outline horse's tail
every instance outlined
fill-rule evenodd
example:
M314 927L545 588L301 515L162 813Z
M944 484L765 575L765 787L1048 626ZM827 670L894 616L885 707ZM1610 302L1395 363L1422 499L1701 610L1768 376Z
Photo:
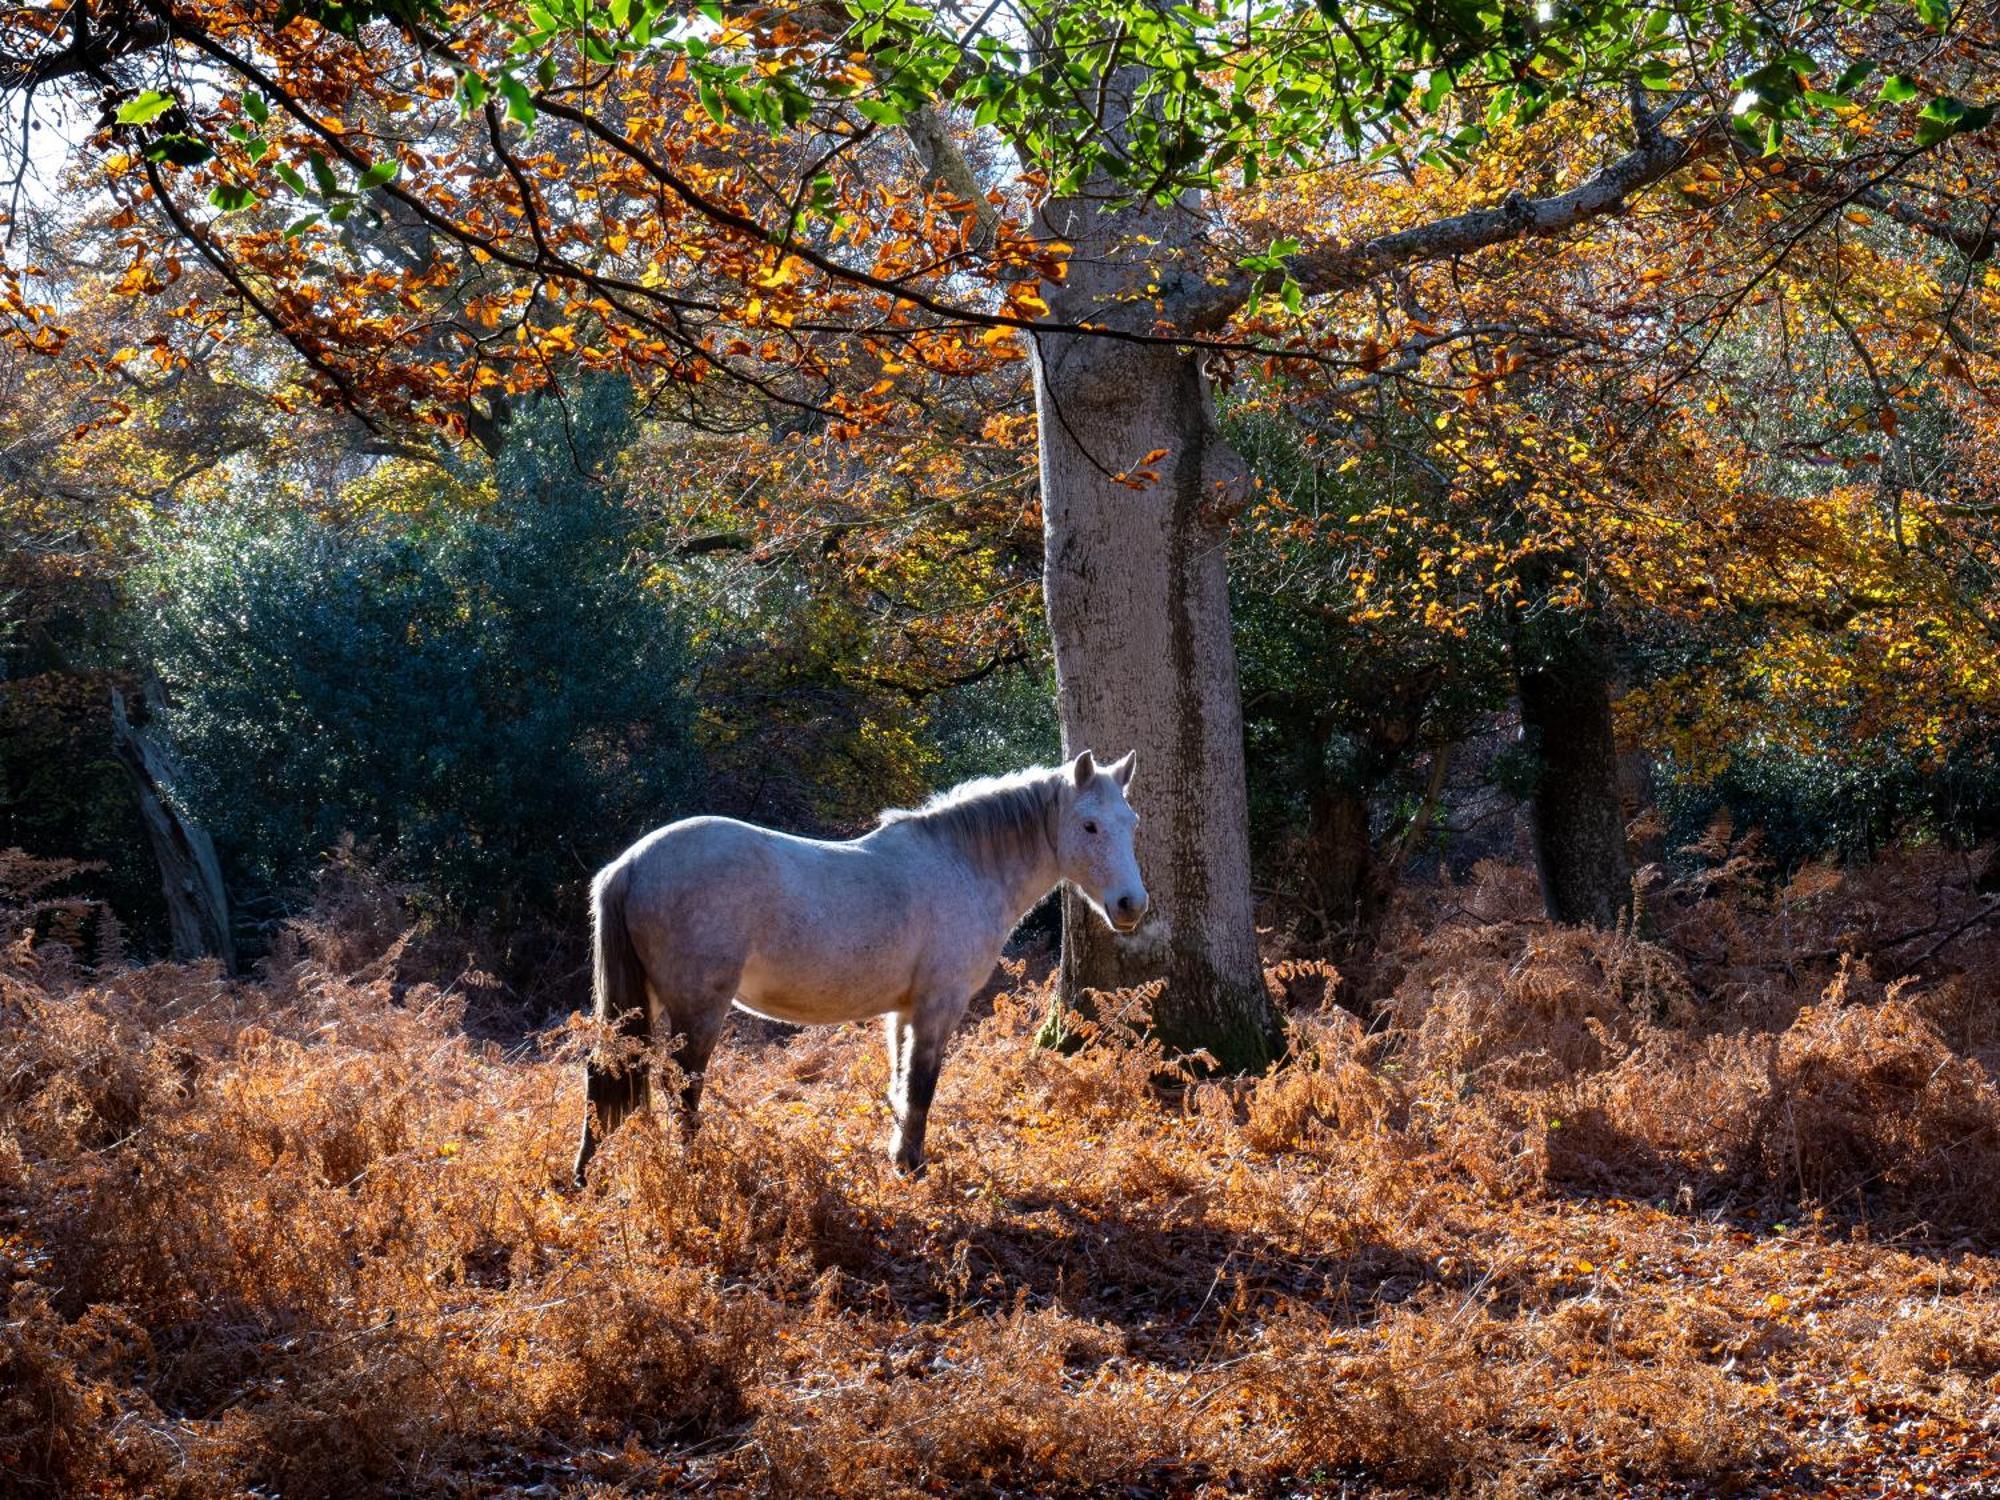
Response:
M629 875L623 862L600 874L592 885L594 1018L613 1027L621 1035L649 1042L651 1030L646 973L628 930L625 909ZM644 1060L607 1059L594 1051L586 1064L586 1111L574 1176L580 1185L597 1144L631 1113L649 1104L649 1070Z

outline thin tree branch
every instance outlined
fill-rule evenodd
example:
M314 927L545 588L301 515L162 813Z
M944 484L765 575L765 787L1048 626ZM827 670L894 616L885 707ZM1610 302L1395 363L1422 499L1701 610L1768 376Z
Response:
M1451 258L1527 238L1557 236L1593 218L1618 211L1632 195L1669 177L1704 149L1721 122L1714 116L1686 136L1673 136L1654 129L1645 141L1573 189L1541 199L1512 193L1498 207L1475 210L1354 243L1326 245L1302 251L1285 268L1308 295L1320 296L1351 289L1405 264ZM1166 305L1176 322L1194 332L1220 326L1267 282L1268 273L1238 272L1219 284L1203 283L1181 289Z

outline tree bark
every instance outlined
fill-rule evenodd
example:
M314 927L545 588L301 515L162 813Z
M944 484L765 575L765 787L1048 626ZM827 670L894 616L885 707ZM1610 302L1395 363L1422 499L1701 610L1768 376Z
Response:
M1056 659L1059 709L1066 749L1114 757L1136 747L1137 851L1154 912L1133 938L1118 938L1075 897L1066 897L1061 1004L1074 1005L1084 992L1166 979L1153 1011L1157 1034L1173 1049L1206 1050L1225 1070L1262 1070L1282 1051L1281 1031L1263 985L1253 920L1242 717L1228 599L1226 528L1247 495L1247 468L1217 431L1209 386L1195 357L1172 347L1044 333L1034 348L1045 534L1045 597ZM1056 319L1124 322L1158 273L1160 247L1187 246L1192 216L1155 206L1110 208L1081 196L1052 203L1043 215L1049 232L1076 247L1066 280L1042 288Z
M1562 642L1517 666L1522 727L1539 755L1540 768L1529 810L1537 864L1547 915L1560 922L1610 927L1631 907L1631 884L1618 782L1618 756L1612 727L1610 666L1600 648L1590 643Z
M183 961L206 957L219 959L226 973L235 973L236 963L223 879L213 842L207 832L173 805L171 788L176 772L170 755L159 745L129 722L122 693L112 692L114 752L133 780L143 822L159 868L169 920L172 957Z
M1324 925L1320 938L1357 942L1372 929L1380 895L1367 790L1349 781L1328 777L1313 792L1309 807L1304 853L1307 864L1306 877L1318 910L1316 915Z

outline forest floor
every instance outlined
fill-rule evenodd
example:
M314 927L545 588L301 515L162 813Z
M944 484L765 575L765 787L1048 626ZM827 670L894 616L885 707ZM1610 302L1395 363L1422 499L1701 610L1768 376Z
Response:
M1467 883L1408 892L1367 976L1274 963L1298 1038L1294 1061L1257 1082L1172 1082L1137 1028L1146 996L1128 994L1073 1056L1031 1045L1048 996L1016 969L959 1040L933 1110L931 1172L907 1181L883 1161L885 1064L874 1025L788 1035L741 1025L716 1057L702 1129L688 1142L644 1119L612 1138L585 1193L565 1188L580 1106L579 1027L506 1045L463 1024L479 973L432 985L384 912L325 911L247 982L196 967L80 965L21 904L0 967L0 1485L10 1495L733 1494L789 1495L2000 1494L2000 944L1964 857L1913 853L1855 873L1815 869L1774 890L1721 846L1701 875L1652 893L1646 939L1550 928L1522 871L1483 865Z

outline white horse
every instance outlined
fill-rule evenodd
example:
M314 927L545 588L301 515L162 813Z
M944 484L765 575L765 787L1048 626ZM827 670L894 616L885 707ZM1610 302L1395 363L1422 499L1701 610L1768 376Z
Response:
M752 1013L804 1025L886 1016L895 1161L907 1171L921 1170L927 1117L946 1043L1021 917L1059 883L1071 883L1115 930L1136 930L1149 905L1132 846L1137 818L1126 798L1136 752L1100 769L1087 750L1065 765L970 781L911 811L886 812L868 835L845 842L810 840L715 816L683 820L647 835L599 873L593 883L596 1018L644 1041L661 1029L677 1037L685 1124L692 1124L708 1062L731 1002ZM601 1138L650 1098L646 1066L595 1056L587 1066L585 1121L575 1171L579 1184Z

